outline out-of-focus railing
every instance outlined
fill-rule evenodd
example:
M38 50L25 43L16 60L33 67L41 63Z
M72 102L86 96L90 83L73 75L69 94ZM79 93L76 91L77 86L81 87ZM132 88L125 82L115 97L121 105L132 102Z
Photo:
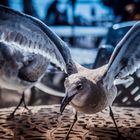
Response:
M103 27L87 26L73 26L75 27L69 26L50 26L50 28L54 31L60 36L70 37L73 36L83 36L92 35L97 37L101 37L106 35L108 31L108 28L107 27Z

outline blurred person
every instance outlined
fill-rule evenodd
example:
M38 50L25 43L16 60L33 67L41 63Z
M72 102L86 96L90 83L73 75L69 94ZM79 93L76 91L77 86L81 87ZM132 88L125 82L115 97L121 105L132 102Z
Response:
M137 1L137 2L126 5L124 10L126 11L126 16L127 14L126 19L127 21L132 20L140 20L140 1Z
M23 12L26 14L36 17L38 17L37 12L36 12L34 7L33 4L32 0L23 0Z
M140 9L139 11L140 7L139 9L140 4L140 0L112 0L114 1L110 0L102 0L103 4L107 6L112 8L116 19L115 21L118 22L128 21L135 20L139 20L140 18Z
M62 11L60 11L59 7L58 7L60 3L59 0L54 0L49 7L47 11L47 13L45 17L45 22L49 25L64 25L68 24L67 9L66 8Z
M57 20L59 13L58 15L59 12L57 8L58 1L56 0L53 1L55 2L52 2L47 11L47 13L45 19L47 24L51 25L55 23L56 22L57 22L58 18ZM57 24L58 23L56 23L56 24Z
M73 20L73 24L75 24L75 14L76 4L76 0L71 0L67 1L70 2L72 9L72 15L73 17L72 16Z

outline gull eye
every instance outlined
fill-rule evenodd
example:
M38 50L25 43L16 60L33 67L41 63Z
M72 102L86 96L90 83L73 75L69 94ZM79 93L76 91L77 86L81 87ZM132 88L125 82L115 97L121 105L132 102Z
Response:
M82 90L83 89L83 85L80 83L79 83L76 88L78 89L76 90Z
M67 77L64 79L67 80L69 78Z

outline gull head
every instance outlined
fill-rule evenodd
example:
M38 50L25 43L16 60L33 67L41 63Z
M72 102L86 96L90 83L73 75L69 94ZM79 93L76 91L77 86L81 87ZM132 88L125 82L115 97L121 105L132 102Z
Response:
M91 75L89 73L87 77L87 75L83 73L76 73L71 75L67 78L66 79L64 84L65 88L65 96L62 101L60 109L61 114L69 103L78 111L80 111L85 113L90 114L98 112L96 106L97 108L100 103L102 98L100 92L101 91L97 85L97 83L93 80Z

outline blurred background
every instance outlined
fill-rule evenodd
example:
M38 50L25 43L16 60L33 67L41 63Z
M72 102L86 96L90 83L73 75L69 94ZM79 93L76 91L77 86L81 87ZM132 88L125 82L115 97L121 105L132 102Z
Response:
M65 41L69 45L73 58L78 62L84 66L91 69L96 68L102 65L107 63L116 45L126 33L135 23L136 21L140 20L140 0L0 0L0 4L25 13L40 19L45 23ZM64 94L64 88L63 83L66 76L65 74L51 65L48 71L41 81L43 85L41 87L45 92L42 91L35 87L30 90L26 92L26 99L27 105L34 105L55 104L60 103ZM133 77L135 82L129 81L124 84L120 84L118 87L118 96L113 104L123 106L140 106L140 91L139 87L140 83L140 74L134 72ZM7 107L17 105L20 99L21 94L14 91L10 91L2 89L0 92L0 107ZM55 94L55 96L49 95L51 94Z

